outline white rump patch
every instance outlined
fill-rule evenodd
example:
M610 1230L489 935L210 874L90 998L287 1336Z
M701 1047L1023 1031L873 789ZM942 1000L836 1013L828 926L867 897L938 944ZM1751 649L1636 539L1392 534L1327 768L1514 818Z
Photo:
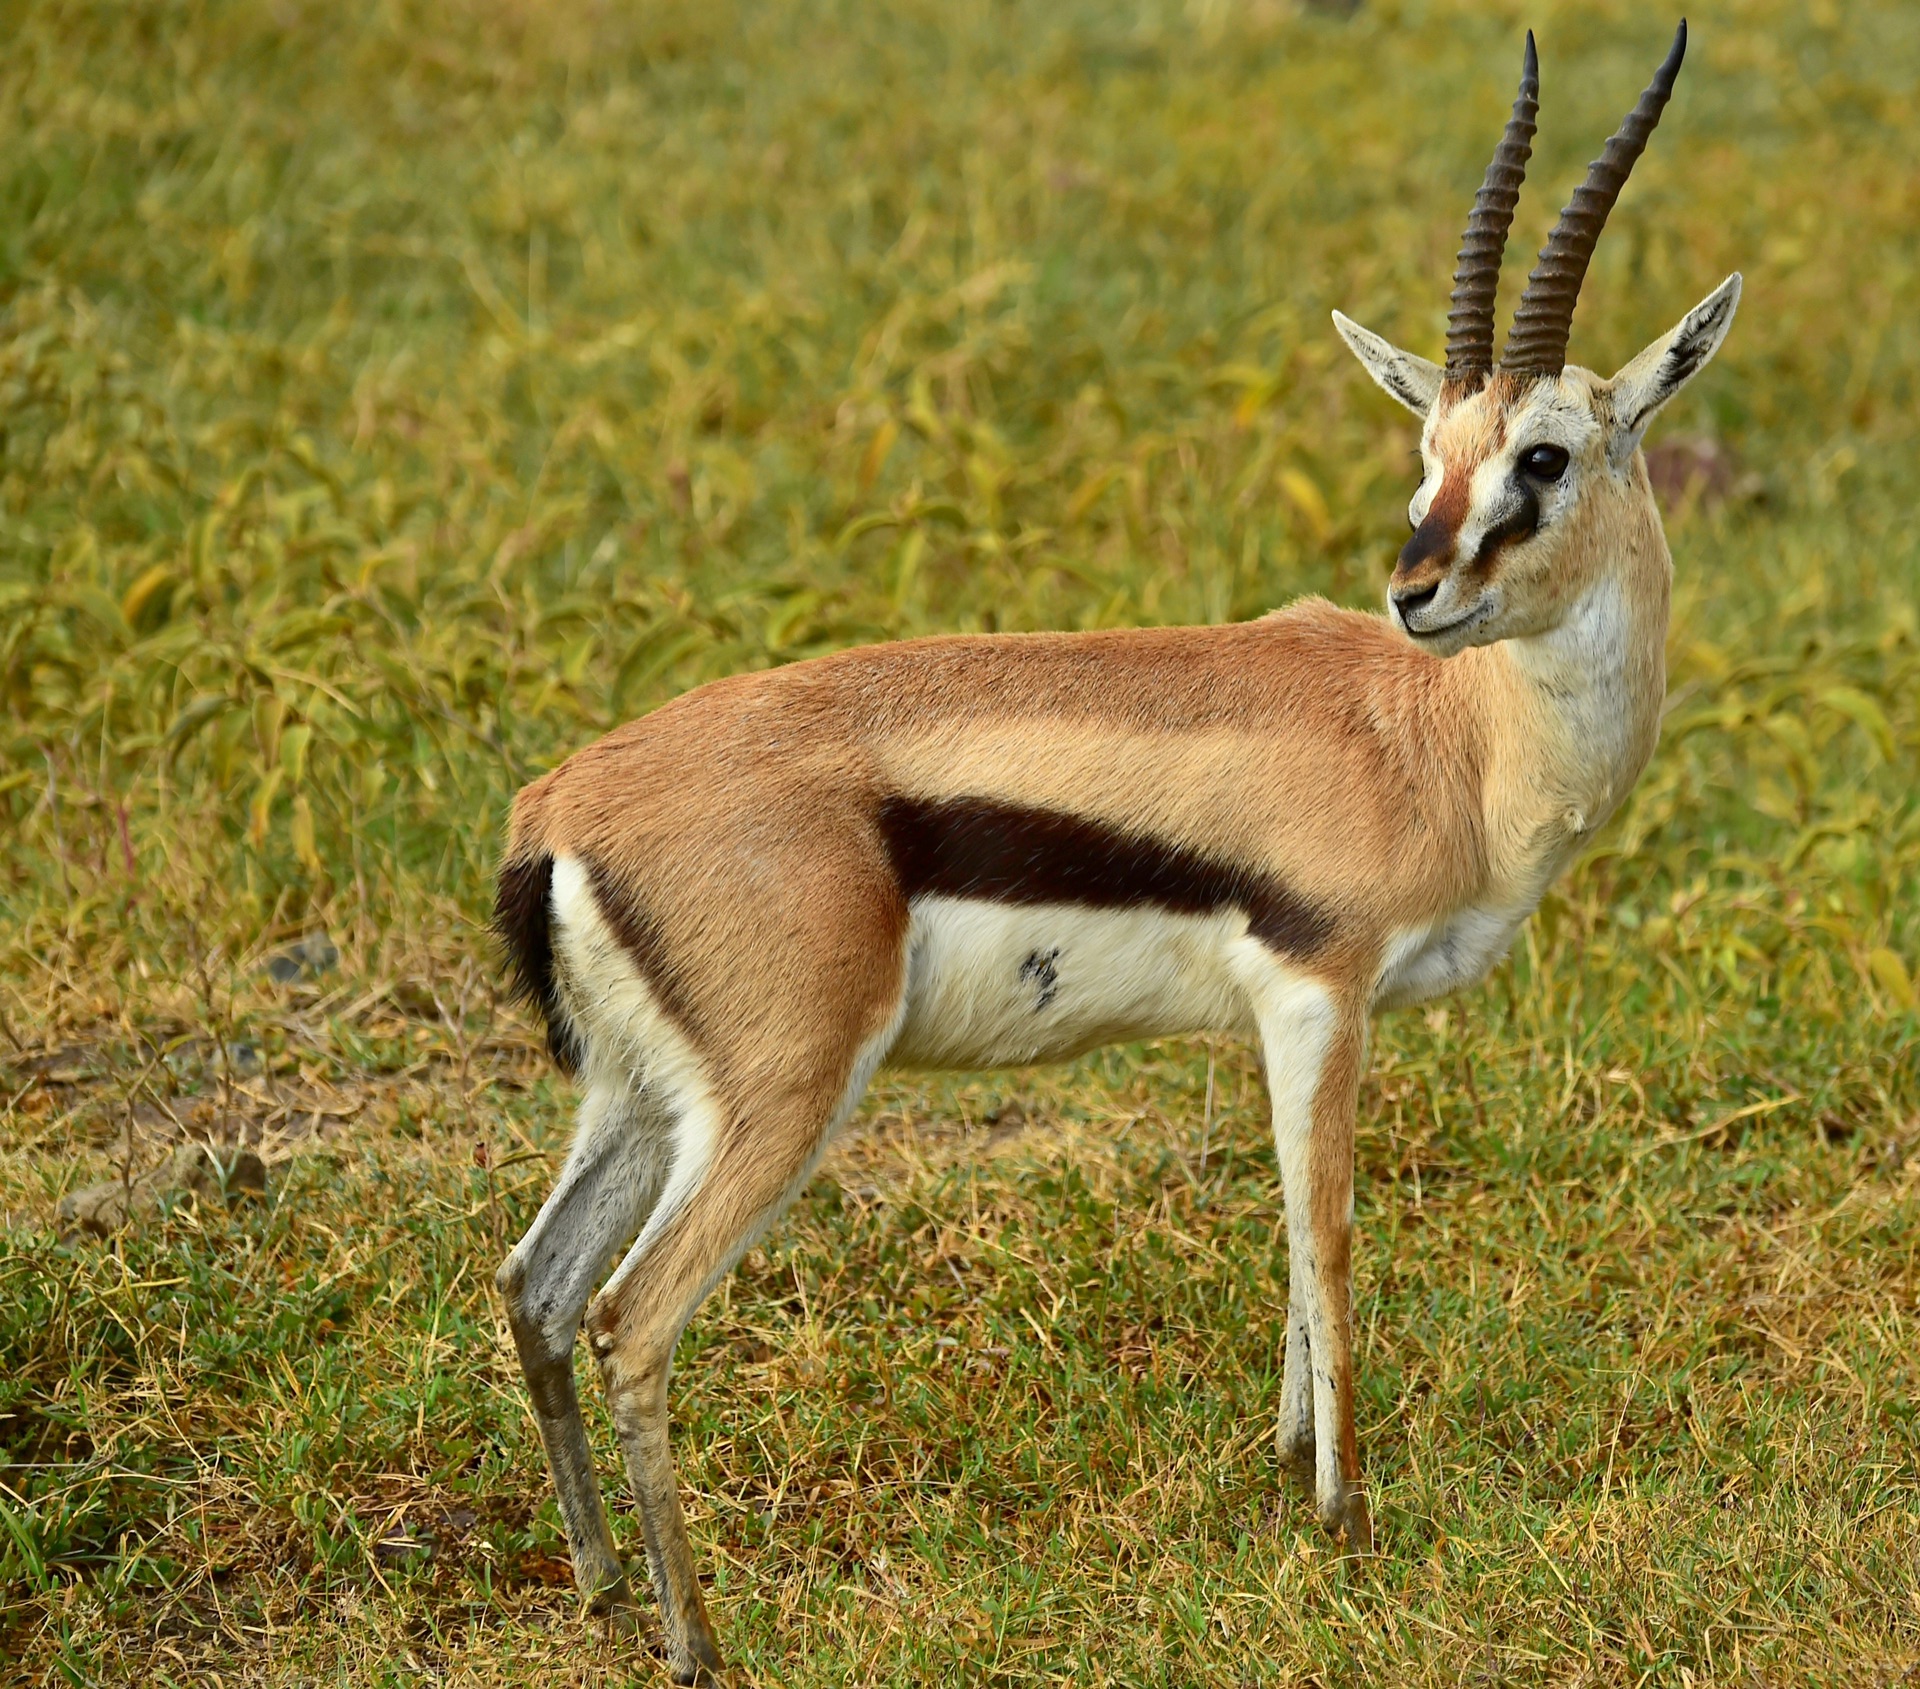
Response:
M666 1172L665 1185L634 1247L636 1253L662 1231L701 1184L710 1165L723 1122L703 1063L688 1039L664 1009L601 913L583 862L571 856L554 857L551 902L557 987L585 1046L587 1086L611 1083L638 1095L638 1130L665 1129L656 1153Z

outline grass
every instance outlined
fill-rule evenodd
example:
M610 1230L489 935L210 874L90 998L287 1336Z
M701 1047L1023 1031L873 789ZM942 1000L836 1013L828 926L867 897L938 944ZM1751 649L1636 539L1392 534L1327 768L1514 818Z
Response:
M1244 617L1307 590L1371 604L1402 529L1414 433L1333 340L1329 307L1433 353L1457 229L1508 100L1522 22L1540 30L1547 109L1515 249L1527 251L1660 52L1672 19L1646 6L1371 1L1352 15L1254 1L558 4L153 2L11 8L0 111L0 1656L23 1683L650 1682L657 1666L581 1620L489 1274L564 1149L569 1100L497 987L482 915L512 787L603 729L703 678L900 633ZM1919 1230L1920 572L1912 450L1920 354L1920 19L1902 4L1731 0L1700 17L1680 94L1607 235L1575 327L1574 355L1613 368L1738 266L1747 299L1724 356L1660 427L1719 454L1669 507L1678 585L1664 745L1631 802L1480 991L1381 1023L1359 1138L1362 1436L1385 1552L1338 1561L1274 1466L1285 1259L1256 1069L1232 1040L1111 1052L1067 1070L882 1085L833 1165L688 1333L674 1393L683 1474L722 1639L757 1683L1891 1683L1920 1666ZM260 1141L274 1167L268 1206L176 1205L108 1240L56 1238L61 1193L156 1163L181 1134ZM277 985L263 965L318 928L341 957Z

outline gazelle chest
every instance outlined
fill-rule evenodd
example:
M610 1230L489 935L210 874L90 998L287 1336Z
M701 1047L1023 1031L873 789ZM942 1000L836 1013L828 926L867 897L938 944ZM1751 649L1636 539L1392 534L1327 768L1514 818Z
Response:
M1534 905L1530 901L1516 906L1468 907L1437 922L1396 932L1388 942L1372 1000L1376 1008L1399 1007L1439 997L1478 981L1507 953L1518 929Z

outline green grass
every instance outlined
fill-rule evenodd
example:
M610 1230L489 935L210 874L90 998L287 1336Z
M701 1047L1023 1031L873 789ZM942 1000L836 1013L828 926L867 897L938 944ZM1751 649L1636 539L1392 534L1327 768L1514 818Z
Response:
M1037 3L179 4L11 7L0 103L0 1656L29 1683L650 1682L655 1663L577 1618L542 1464L488 1277L564 1148L569 1099L496 987L482 916L512 788L606 727L706 677L919 630L1234 619L1310 590L1373 604L1403 527L1414 431L1333 339L1329 308L1435 353L1454 242L1510 94L1523 22L1540 30L1546 111L1506 297L1557 206L1658 57L1672 18L1644 5L1367 3L1352 17L1250 0ZM1913 421L1920 398L1920 17L1903 4L1733 0L1702 16L1678 97L1602 245L1574 331L1575 357L1611 369L1738 267L1747 299L1726 351L1660 430L1714 439L1738 468L1669 511L1678 575L1667 733L1636 795L1481 991L1381 1023L1359 1138L1361 1438L1385 1550L1366 1564L1336 1559L1273 1460L1286 1255L1256 1068L1232 1040L1111 1052L1069 1070L882 1086L834 1164L688 1333L674 1396L683 1475L722 1640L757 1683L1889 1683L1920 1664L1920 1098L1913 975L1920 962L1920 578ZM155 1162L179 1134L258 1137L276 1175L266 1208L175 1208L108 1241L55 1239L61 1192ZM276 987L262 962L314 926L339 940L336 970Z

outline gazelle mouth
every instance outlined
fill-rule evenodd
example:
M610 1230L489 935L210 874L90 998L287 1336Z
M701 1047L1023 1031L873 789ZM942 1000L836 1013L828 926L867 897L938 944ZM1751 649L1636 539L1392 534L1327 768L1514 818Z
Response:
M1453 621L1437 627L1416 627L1403 619L1402 624L1409 636L1422 640L1437 638L1466 628L1485 620L1492 614L1493 606L1483 600Z

